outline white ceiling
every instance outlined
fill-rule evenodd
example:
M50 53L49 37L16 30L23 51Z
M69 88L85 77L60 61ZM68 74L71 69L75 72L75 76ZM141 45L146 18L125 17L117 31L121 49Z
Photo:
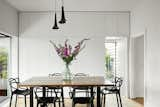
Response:
M130 11L132 7L134 7L139 0L64 0L65 4L65 10L70 11ZM54 10L54 0L5 0L14 7L18 9L20 11L47 11ZM61 0L57 0L58 2L56 3L60 4L61 2Z

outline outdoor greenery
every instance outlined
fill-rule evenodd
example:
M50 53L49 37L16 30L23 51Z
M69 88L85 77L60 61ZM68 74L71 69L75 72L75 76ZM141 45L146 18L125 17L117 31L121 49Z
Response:
M7 52L5 48L0 48L0 78L7 79L7 68L8 56Z
M106 68L106 78L108 79L112 79L114 75L113 74L113 64L114 60L108 52L106 48L105 62Z

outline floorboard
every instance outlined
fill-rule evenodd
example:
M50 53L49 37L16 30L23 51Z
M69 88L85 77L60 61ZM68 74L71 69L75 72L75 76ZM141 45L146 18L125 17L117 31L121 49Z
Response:
M132 99L134 101L140 104L144 105L144 98L141 97Z

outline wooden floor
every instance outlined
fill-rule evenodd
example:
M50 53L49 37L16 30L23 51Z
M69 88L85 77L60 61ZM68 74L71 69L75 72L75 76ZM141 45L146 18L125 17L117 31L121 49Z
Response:
M140 97L142 98L137 98L131 99L134 101L140 104L144 105L144 98Z
M140 99L132 99L122 98L123 107L144 107L142 103L142 101L143 99L138 98ZM107 97L106 95L106 106L104 107L117 107L116 98L116 97L112 95L108 95ZM24 99L23 98L19 98L17 104L18 102L17 107L24 107ZM65 99L65 107L71 107L71 99ZM88 106L84 105L77 104L76 107L86 107ZM27 103L28 101L27 106L28 107L29 107L29 99L27 99ZM13 101L12 107L16 107L13 105L15 105ZM33 107L36 107L36 100L34 103L35 106ZM95 107L96 107L96 100L95 102ZM53 107L51 104L49 107ZM59 107L58 104L57 107Z

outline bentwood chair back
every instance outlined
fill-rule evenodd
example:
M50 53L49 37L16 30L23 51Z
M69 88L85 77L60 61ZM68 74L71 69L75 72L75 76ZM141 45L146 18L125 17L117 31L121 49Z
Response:
M13 95L16 95L16 99L15 106L16 107L17 101L18 94L19 95L23 95L25 99L25 107L27 106L26 100L26 96L29 95L30 95L30 90L26 88L18 88L19 80L19 78L10 78L9 81L10 88L11 92L10 105L10 107L11 107L11 106Z
M56 92L58 99L57 101L59 102L59 106L61 106L60 102L62 102L62 107L65 107L64 98L64 96L63 87L48 87L48 92L50 92L51 96ZM62 77L62 74L60 73L52 73L54 74L49 74L50 79L51 78L58 77ZM54 92L54 93L53 94L53 92Z
M115 77L114 85L112 86L107 86L101 90L101 92L103 100L103 107L105 107L105 101L106 97L104 97L108 94L116 94L117 102L118 107L120 107L118 106L122 107L122 102L120 92L121 87L123 82L122 78L118 77ZM102 105L102 102L101 103Z
M47 106L48 107L48 104L52 104L53 102L54 106L55 107L56 107L56 101L58 98L56 93L55 91L55 96L48 96L50 97L46 96L48 97L43 97L42 92L43 94L43 90L42 87L36 87L34 91L35 93L35 97L37 101L37 107L40 105L41 106Z

